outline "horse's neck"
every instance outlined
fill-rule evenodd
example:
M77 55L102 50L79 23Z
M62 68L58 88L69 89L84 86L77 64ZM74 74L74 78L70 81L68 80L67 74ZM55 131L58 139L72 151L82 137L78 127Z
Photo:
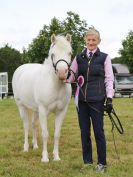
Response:
M50 66L53 66L52 61L50 57L46 58L43 64L46 64Z

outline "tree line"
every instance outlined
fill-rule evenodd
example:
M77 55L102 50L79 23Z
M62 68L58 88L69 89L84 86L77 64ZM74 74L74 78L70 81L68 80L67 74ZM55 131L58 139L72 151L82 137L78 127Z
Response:
M0 72L8 72L9 80L10 81L11 81L13 73L17 67L25 63L43 63L43 62L48 55L49 48L51 43L50 38L53 33L56 34L65 35L68 33L72 35L72 39L73 57L77 54L81 52L85 44L84 41L84 35L88 28L88 26L85 20L81 20L79 15L70 11L68 12L67 13L67 18L62 21L60 21L55 17L52 19L50 24L48 25L45 24L41 30L40 31L37 37L33 39L33 40L27 49L23 49L23 52L21 53L17 50L9 46L7 43L4 47L0 48ZM122 42L122 47L119 51L120 57L115 58L111 61L114 63L123 63L128 65L131 72L133 72L133 32L131 29L128 34L126 38Z

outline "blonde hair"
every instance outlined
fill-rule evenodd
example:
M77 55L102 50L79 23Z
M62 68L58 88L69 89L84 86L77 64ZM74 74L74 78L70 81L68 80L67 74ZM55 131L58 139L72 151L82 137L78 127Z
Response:
M92 26L91 27L90 26L88 30L85 34L84 38L85 40L87 36L91 34L93 34L97 35L100 40L100 34L98 30L94 28L96 27Z

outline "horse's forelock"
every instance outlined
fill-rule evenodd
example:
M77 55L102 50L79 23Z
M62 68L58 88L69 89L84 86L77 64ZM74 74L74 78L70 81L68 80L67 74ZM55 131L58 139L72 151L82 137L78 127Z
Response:
M71 45L69 41L67 40L65 36L56 36L56 40L55 43L52 44L52 47L57 46L57 48L64 49L72 50L71 49Z
M52 43L50 48L48 60L49 58L51 64L51 60L52 61L55 63L57 62L57 60L63 59L65 60L69 60L67 61L69 64L70 60L69 62L70 58L70 53L72 53L72 49L71 44L67 39L65 36L53 36L55 37L55 41ZM56 57L56 61L55 60ZM52 60L51 59L52 57Z

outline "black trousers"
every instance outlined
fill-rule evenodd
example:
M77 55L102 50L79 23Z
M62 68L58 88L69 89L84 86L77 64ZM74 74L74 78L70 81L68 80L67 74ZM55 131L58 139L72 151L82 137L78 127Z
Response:
M98 159L97 163L102 163L100 164L106 165L106 144L104 132L103 126L104 126L103 120L104 110L104 101L89 103L90 107L86 102L80 101L79 102L79 109L78 114L79 124L81 132L82 149L83 159L84 163L93 163L92 152L91 133L91 123L92 123L94 134L96 142L97 152ZM94 109L100 110L99 111L99 112L95 110Z

